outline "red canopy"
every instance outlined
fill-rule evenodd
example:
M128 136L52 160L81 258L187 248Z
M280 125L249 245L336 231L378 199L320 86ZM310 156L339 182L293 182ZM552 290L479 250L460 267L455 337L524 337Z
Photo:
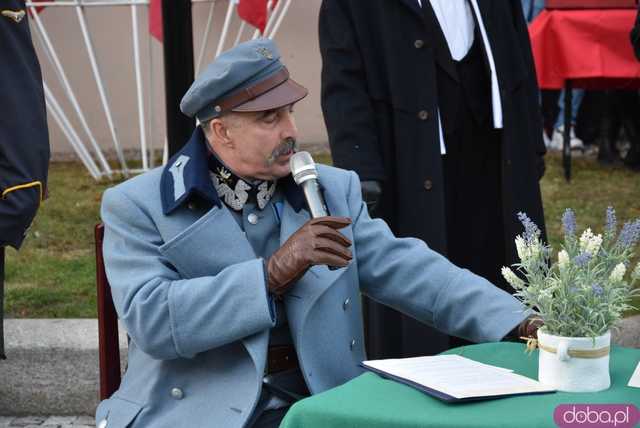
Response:
M590 88L611 88L640 87L640 64L634 56L629 35L636 16L636 10L608 9L610 10L545 10L532 22L529 28L539 85L543 89L562 89L566 79L572 79L574 86Z

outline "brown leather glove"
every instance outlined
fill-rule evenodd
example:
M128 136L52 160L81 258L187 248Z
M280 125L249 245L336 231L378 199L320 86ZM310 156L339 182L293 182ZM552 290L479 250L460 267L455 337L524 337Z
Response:
M347 248L353 243L337 231L351 224L351 219L344 217L338 217L329 216L312 219L293 234L266 262L269 292L281 297L312 265L325 265L339 267L347 266L352 257L351 251Z
M532 315L527 318L521 322L517 328L517 337L520 338L524 337L531 338L537 338L537 333L538 329L544 325L544 322L537 316Z

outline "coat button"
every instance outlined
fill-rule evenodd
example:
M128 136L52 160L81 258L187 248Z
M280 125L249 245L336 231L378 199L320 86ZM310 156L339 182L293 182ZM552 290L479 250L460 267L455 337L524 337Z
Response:
M180 167L182 164L183 163L179 160L180 161L175 162L174 166L176 167Z
M352 339L350 343L350 350L354 350L356 344L356 340L354 339Z
M247 218L247 219L250 224L254 225L258 223L258 216L254 213L250 213Z
M171 393L171 397L177 400L181 400L184 396L182 389L178 388L172 388Z
M348 308L350 304L350 298L347 298L343 303L343 309L345 312Z
M433 188L433 184L431 180L428 179L424 181L424 188L428 191L429 191Z
M97 426L97 428L107 428L107 421L106 419L102 419Z
M420 39L417 39L416 41L415 39L414 46L417 50L418 49L422 48L424 45L424 41Z
M421 110L418 114L419 119L422 120L427 120L429 118L429 114L428 111L424 110Z

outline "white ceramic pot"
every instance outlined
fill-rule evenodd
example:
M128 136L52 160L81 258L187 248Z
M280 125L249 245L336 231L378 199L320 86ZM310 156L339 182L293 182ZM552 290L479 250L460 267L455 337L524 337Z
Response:
M546 333L541 328L538 332L539 358L539 381L560 391L573 392L594 392L608 389L610 385L609 362L609 352L611 335L609 331L594 339L590 337L569 337L557 336Z

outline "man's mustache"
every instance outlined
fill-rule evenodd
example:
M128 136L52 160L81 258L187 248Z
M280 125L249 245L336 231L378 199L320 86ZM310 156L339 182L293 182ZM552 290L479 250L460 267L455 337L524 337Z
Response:
M270 164L275 163L276 159L283 155L287 154L292 151L296 152L296 147L297 143L296 138L290 137L281 142L279 146L274 149L269 157L268 156L267 162Z

